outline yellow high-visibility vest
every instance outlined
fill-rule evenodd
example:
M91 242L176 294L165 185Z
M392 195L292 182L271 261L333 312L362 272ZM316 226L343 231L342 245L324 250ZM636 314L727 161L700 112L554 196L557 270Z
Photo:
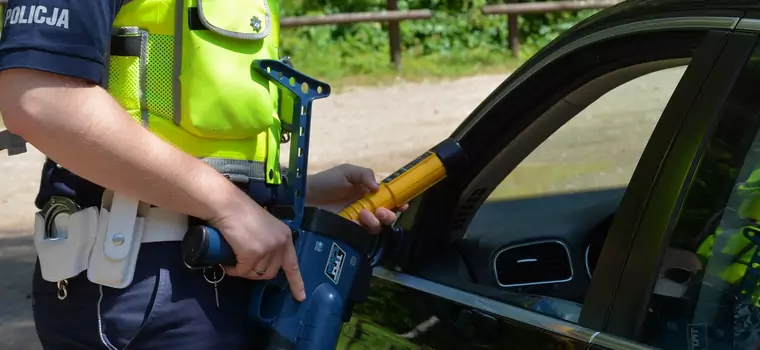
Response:
M255 59L278 59L280 0L126 0L115 18L109 53L109 70L105 87L135 120L166 141L187 153L199 158L216 167L242 169L252 177L265 179L270 183L280 183L279 150L281 126L278 110L278 91L276 86L251 68Z

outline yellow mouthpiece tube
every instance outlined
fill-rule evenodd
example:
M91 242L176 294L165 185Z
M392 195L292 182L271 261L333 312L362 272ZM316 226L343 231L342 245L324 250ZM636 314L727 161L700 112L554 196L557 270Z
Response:
M338 215L356 222L362 209L366 209L373 213L379 208L384 208L392 210L409 202L445 178L452 171L458 171L463 167L466 156L456 141L452 139L447 139L437 145L381 181L378 191L369 193L341 211Z

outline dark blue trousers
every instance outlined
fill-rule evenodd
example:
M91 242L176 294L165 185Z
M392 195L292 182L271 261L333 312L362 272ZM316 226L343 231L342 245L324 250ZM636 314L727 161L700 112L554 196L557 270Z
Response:
M217 286L219 304L217 308L214 286L205 281L201 270L189 270L181 260L180 241L141 244L133 283L125 289L116 289L95 284L88 280L85 272L68 280L68 295L63 301L57 298L57 284L42 279L38 261L33 278L33 309L37 332L44 349L59 350L100 349L107 350L126 349L143 350L204 349L245 350L259 348L267 334L265 330L256 329L247 315L250 294L254 281L226 276ZM251 189L254 199L261 203L269 202L272 197L265 187Z
M57 298L57 284L45 281L41 277L38 266L35 270L33 284L33 304L36 327L42 345L46 349L146 349L254 349L257 339L261 340L247 315L248 300L251 289L252 281L227 276L217 285L220 303L217 309L213 285L206 282L201 271L187 269L182 262L179 242L144 243L140 251L133 284L124 289L116 289L97 285L87 281L86 272L69 280L68 295L63 301Z

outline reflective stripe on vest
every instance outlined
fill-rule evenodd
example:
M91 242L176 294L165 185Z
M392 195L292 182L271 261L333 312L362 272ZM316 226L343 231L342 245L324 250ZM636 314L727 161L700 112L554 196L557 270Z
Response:
M105 87L133 118L161 138L189 154L204 160L221 171L235 170L272 183L280 183L279 161L280 123L278 112L278 91L275 85L250 69L254 59L278 59L279 23L279 0L232 0L218 1L196 0L126 0L115 19L109 55L109 72Z

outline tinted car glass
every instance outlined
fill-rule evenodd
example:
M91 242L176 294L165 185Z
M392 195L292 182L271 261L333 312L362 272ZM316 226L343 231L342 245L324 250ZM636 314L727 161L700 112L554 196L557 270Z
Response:
M590 191L611 188L626 187L655 126L685 70L686 65L653 72L633 79L607 92L564 125L539 146L510 173L489 196L486 201L497 201L512 198L544 196L550 194Z
M757 248L760 243L760 130L760 102L756 90L760 83L760 47L756 47L733 88L706 143L706 148L693 175L673 227L672 238L662 258L656 287L653 291L641 339L645 343L668 349L705 349L709 348L730 349L745 349L756 348L760 339L760 318L758 277L760 277L760 252Z
M522 298L514 297L514 303L544 314L577 323L585 293L594 272L609 225L655 126L684 73L686 65L657 71L633 79L607 92L561 127L523 160L499 185L476 214L463 239L470 261L489 260L490 264L479 264L475 272L479 280L505 290L522 294Z

